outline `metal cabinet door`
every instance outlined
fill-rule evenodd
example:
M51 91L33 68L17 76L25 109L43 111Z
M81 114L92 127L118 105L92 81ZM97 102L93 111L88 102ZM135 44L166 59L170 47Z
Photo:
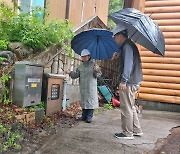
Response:
M43 67L40 67L28 65L26 67L25 85L25 102L24 100L25 106L28 106L40 104L41 100L41 96L42 82Z
M59 78L56 78L52 77L54 78L49 78L48 81L48 87L47 91L48 89L47 96L47 102L46 115L48 115L55 112L60 111L62 108L62 97L63 93L62 95L63 89L63 79Z

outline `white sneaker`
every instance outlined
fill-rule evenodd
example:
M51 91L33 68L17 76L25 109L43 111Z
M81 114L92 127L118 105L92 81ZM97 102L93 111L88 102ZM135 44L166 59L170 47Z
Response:
M142 136L143 136L143 135L142 131L141 133L135 133L134 131L133 136L140 136L138 137Z

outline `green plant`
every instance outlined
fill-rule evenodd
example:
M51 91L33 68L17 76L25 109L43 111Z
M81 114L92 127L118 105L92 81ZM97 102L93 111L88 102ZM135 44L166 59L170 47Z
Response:
M7 58L1 57L0 58L0 64L6 60L7 60Z
M2 84L2 97L1 95L3 103L7 105L8 104L12 102L9 98L8 95L9 97L9 88L6 84L11 78L12 77L8 74L3 75L0 79Z
M12 113L8 113L10 114L7 114L7 119L12 119L14 117Z
M0 2L0 13L1 11L0 16L0 32L1 40L5 40L3 41L5 42L9 40L9 34L11 34L12 28L13 19L16 15L12 8L11 8L3 2Z
M40 108L45 109L45 102L41 102L40 104L28 107L23 108L27 111L34 112L35 110Z
M123 8L124 2L126 0L110 0L109 3L109 7L108 14L114 13L114 12L118 11ZM115 25L115 23L110 19L108 19L108 27L110 27L112 29Z
M1 82L4 83L7 81L10 81L8 80L12 77L8 74L6 74L1 77Z
M49 122L49 126L53 126L54 124L54 123L51 119Z
M7 131L7 130L1 122L0 124L0 133L3 134Z
M7 50L7 45L8 47L9 41L7 40L0 40L0 49L5 50Z
M53 126L54 125L54 121L49 118L50 117L44 116L44 122L50 126Z
M12 102L8 97L9 93L9 88L7 87L4 88L3 97L3 102L6 106L7 105Z
M0 112L1 114L4 110L0 108Z
M20 144L14 143L14 149L17 150L21 149L21 145Z
M8 133L9 137L7 141L7 143L6 141L3 145L3 149L2 147L3 151L7 151L9 149L7 148L12 148L17 149L15 150L21 149L21 145L16 143L17 140L21 140L22 138L23 137L19 134L13 133L10 131Z
M45 102L43 101L39 104L39 108L41 108L45 109Z
M9 42L13 42L16 41L21 42L33 48L35 52L36 51L39 51L44 50L49 47L49 46L58 44L64 48L71 57L72 55L70 46L70 42L74 34L71 29L72 28L72 24L67 20L61 20L53 21L49 23L45 22L46 19L39 18L38 15L39 15L43 14L47 19L48 15L47 11L42 8L39 7L33 8L32 13L20 14L19 15L15 13L14 14L14 9L9 7L4 3L0 2L0 34L1 38L0 43L0 49L7 49ZM21 8L16 8L19 9L21 12Z
M18 133L13 132L13 130L11 126L8 126L8 127L4 125L1 122L0 124L0 134L3 134L1 135L6 136L3 140L2 144L1 142L2 146L2 150L1 148L0 152L4 152L8 150L9 148L17 150L21 149L21 145L16 142L18 142L23 139L23 136Z
M16 139L21 139L22 138L20 134L16 134L11 132L10 130L9 133L10 136L7 142L10 147L14 145L12 144L14 144Z
M106 103L105 105L104 103L104 108L108 110L112 110L113 109L112 104L113 103Z

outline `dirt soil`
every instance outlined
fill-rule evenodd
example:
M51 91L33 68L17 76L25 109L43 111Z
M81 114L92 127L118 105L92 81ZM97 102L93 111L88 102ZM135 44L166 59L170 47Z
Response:
M80 116L81 110L79 103L80 102L75 102L63 112L57 112L47 117L40 123L36 123L28 125L25 125L15 120L12 115L17 114L14 109L13 105L4 106L0 106L1 111L0 116L0 124L3 124L5 130L11 129L11 132L15 134L20 134L24 137L23 138L16 141L16 143L21 145L21 149L20 150L16 150L13 148L8 148L7 151L2 152L2 150L0 153L6 154L23 153L33 153L37 150L45 143L49 136L58 132L58 131L63 132L69 128L73 127L74 125L78 123L78 122L77 118ZM10 136L6 133L1 133L2 129L0 126L0 151L4 144L4 143L8 143L12 138L10 140Z
M155 154L180 154L180 126L173 128L169 131L172 133L168 135L167 138L162 139L158 139L158 140L155 145L156 145L154 151Z
M50 136L57 133L58 132L63 132L77 124L78 122L75 118L63 116L61 116L55 125L43 127L42 128L40 127L37 129L35 129L30 132L31 134L23 144L22 147L23 147L20 153L27 153L29 154L34 153L48 140L49 136Z

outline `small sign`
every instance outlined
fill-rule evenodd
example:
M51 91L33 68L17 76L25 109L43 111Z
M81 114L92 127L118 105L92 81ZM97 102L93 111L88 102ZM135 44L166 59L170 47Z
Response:
M40 79L38 78L28 78L28 82L40 82Z
M37 87L37 84L36 83L32 83L31 86L32 88Z

